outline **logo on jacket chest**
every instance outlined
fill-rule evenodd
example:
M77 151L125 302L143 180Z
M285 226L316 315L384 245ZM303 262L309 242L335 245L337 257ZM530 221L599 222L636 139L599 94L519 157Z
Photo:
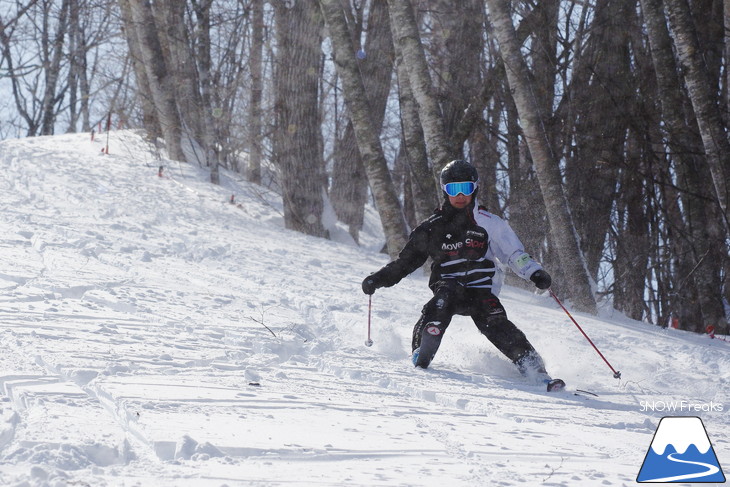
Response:
M442 243L441 250L446 251L457 251L463 247L464 246L464 242L458 241L460 242L446 243Z
M464 235L464 238L453 242L453 234L449 233L444 235L446 241L442 242L441 250L447 252L457 252L463 248L479 250L486 249L487 244L486 233L482 231L474 230L467 230Z

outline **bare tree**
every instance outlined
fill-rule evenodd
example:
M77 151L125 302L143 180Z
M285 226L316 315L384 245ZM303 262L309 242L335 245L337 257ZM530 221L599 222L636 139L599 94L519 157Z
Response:
M488 0L489 15L500 46L500 50L506 69L507 76L520 117L521 127L526 139L536 171L548 216L551 236L558 250L561 266L565 276L568 293L577 308L590 312L596 312L596 302L591 288L590 279L580 250L564 192L558 162L553 156L534 95L527 66L522 56L510 14L510 6L508 0Z
M393 70L393 45L390 30L386 0L374 0L355 9L355 16L345 11L349 26L350 44L355 48L360 45L364 33L364 45L359 49L355 61L367 96L371 122L374 129L379 132L383 124ZM359 232L363 226L365 206L368 198L368 180L362 156L359 151L352 120L347 117L346 126L341 137L335 132L336 137L333 158L330 193L332 204L339 220L348 225L350 235L359 242ZM363 33L363 25L366 21L368 26Z
M30 69L22 60L19 64L12 46L16 45L14 36L20 20L34 7L38 0L32 0L17 5L15 14L6 19L0 13L0 45L7 75L10 81L16 110L27 126L26 135L36 135L40 122L38 114L33 109L34 104L28 104L23 93L23 79L28 76Z
M406 226L399 200L395 191L376 129L371 119L366 92L359 74L350 35L347 30L345 15L338 0L320 0L321 8L326 20L335 56L335 61L342 83L355 134L378 210L380 214L389 255L394 259L406 242Z
M44 82L44 93L42 98L41 119L41 135L50 135L54 133L56 114L56 107L61 97L57 92L57 84L59 80L64 50L65 39L68 29L68 19L70 0L63 0L58 14L55 34L52 38L49 30L44 28L41 32L41 58L44 68L45 77Z
M687 0L665 0L669 23L672 30L679 59L683 69L685 81L698 123L703 142L707 163L709 167L716 197L722 213L726 236L730 236L730 215L728 209L730 170L730 145L721 119L717 97L710 91L713 84L709 77L692 19Z
M596 276L604 254L603 249L611 223L612 202L617 198L617 185L620 178L620 167L625 167L627 136L632 119L629 114L633 113L635 86L630 80L632 50L642 46L631 46L631 35L637 20L635 9L627 2L611 0L597 4L594 12L595 24L586 35L581 57L574 65L576 71L570 87L570 99L574 104L571 130L577 146L567 153L565 175L567 194L590 276Z
M76 132L78 120L82 116L82 130L86 131L90 130L90 119L89 102L91 95L87 69L87 54L88 50L87 33L81 18L85 11L85 2L78 0L71 0L69 8L69 47L70 67L68 76L69 106L69 119L68 132Z
M403 61L400 48L398 48L396 62L399 83L398 90L402 128L402 150L410 176L408 180L415 220L414 224L427 218L439 204L439 196L441 192L434 174L429 164L424 133L421 123L417 104L410 85L408 72Z
M133 18L130 4L128 0L119 0L120 11L124 27L124 32L127 43L132 64L135 73L137 94L138 101L142 112L142 124L147 133L148 137L153 140L163 136L162 131L155 108L151 89L146 68L145 68L137 31L135 27L135 22Z
M647 28L663 115L668 132L668 144L677 162L678 181L687 189L681 195L685 216L677 211L669 222L675 230L674 251L677 258L677 272L673 279L677 305L671 307L683 324L696 323L693 331L703 331L706 325L717 326L725 320L722 302L723 276L729 265L727 239L726 210L724 215L718 210L723 208L722 192L727 190L726 177L718 184L713 185L715 199L721 203L714 208L707 202L712 200L713 192L708 192L704 180L709 179L716 181L716 172L729 162L723 152L728 145L717 106L719 101L711 95L707 86L698 86L710 82L701 59L693 54L693 49L700 49L688 20L689 12L681 2L672 2L671 6L674 16L670 16L670 24L675 32L675 44L684 69L686 82L699 129L688 127L685 121L695 119L686 114L683 90L679 83L677 64L672 54L672 41L667 30L667 20L659 0L642 0L642 12ZM699 156L702 146L705 150L705 157ZM698 141L697 132L703 137Z
M4 18L9 12L0 15L0 47L10 82L16 109L26 125L26 134L31 136L40 134L49 135L54 133L57 116L61 110L67 86L61 81L63 71L67 69L66 58L66 39L69 27L69 11L72 0L62 0L60 5L49 0L32 0L25 2L16 2L14 14ZM26 35L22 30L27 30L31 35Z
M421 41L414 10L410 0L388 0L392 33L394 41L408 76L408 82L417 104L419 116L425 137L426 146L435 172L439 172L448 162L456 157L456 150L450 146L444 127L443 116L434 91L434 86L429 71L424 49ZM400 79L401 84L407 80Z
M141 63L145 69L145 78L149 86L155 115L164 136L167 147L169 157L174 160L186 160L181 145L182 128L175 97L175 91L172 78L169 73L158 34L158 29L149 0L119 0L123 10L129 10L131 23L126 25L127 38L129 43L135 43L136 49L141 57Z
M218 164L239 171L242 152L248 148L251 180L261 181L258 170L267 158L275 170L263 180L283 195L286 227L326 236L321 219L326 196L356 241L360 236L370 186L394 250L403 234L403 212L412 226L429 214L441 196L436 177L441 165L465 152L480 171L480 202L508 217L528 248L556 273L556 289L563 287L580 309L593 310L595 296L607 298L626 315L664 325L677 316L681 327L701 332L708 324L727 332L722 299L730 300L729 214L730 143L727 137L729 94L727 25L730 1L640 0L641 9L624 0L577 2L570 0L462 0L339 0L301 1L229 0L12 0L0 14L0 87L6 94L0 137L89 129L112 112L132 126L143 125L152 139L165 138L173 156L182 158L181 136L211 168L211 179L216 181ZM343 40L324 41L322 13L326 3L347 23Z

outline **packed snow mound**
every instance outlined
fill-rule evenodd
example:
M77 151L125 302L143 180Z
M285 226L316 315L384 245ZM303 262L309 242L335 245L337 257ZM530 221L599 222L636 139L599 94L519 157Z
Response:
M505 287L500 297L510 317L544 357L551 375L565 379L569 392L552 395L524 380L464 316L454 318L430 370L415 370L409 361L412 326L429 296L426 277L417 272L393 288L381 289L372 298L372 348L365 347L369 299L360 290L360 281L388 261L378 250L384 242L375 211L369 208L360 248L329 215L326 223L334 240L318 239L284 229L280 197L272 190L247 183L239 175L223 171L221 185L210 185L208 169L172 162L136 131L116 131L95 139L83 134L1 141L0 146L0 317L0 485L505 485L625 485L634 481L661 416L701 415L721 464L729 464L730 424L727 413L730 354L727 342L635 322L604 308L600 317L573 313L584 329L624 378L619 381L549 296ZM574 388L590 389L600 395L592 400L573 395Z

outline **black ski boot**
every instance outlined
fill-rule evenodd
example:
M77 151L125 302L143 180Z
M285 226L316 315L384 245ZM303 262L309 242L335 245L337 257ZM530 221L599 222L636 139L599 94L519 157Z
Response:
M424 327L419 347L413 350L412 361L415 367L426 369L430 364L438 349L443 336L443 331L440 327L440 322L428 322Z
M561 379L552 379L547 382L547 391L550 392L555 392L564 390L565 386L566 386L565 382Z

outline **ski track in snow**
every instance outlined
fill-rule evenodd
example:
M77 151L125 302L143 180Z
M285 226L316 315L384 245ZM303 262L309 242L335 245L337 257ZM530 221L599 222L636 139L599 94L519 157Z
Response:
M544 356L552 374L575 386L600 393L596 399L547 392L524 381L464 317L455 317L430 371L414 370L409 359L411 327L428 295L425 276L411 276L394 288L381 290L373 296L373 348L364 347L367 301L360 291L360 280L388 260L374 251L382 244L371 209L361 249L346 242L346 230L331 226L332 242L284 230L277 197L224 172L221 187L208 185L205 172L191 165L164 162L166 177L157 177L158 160L144 141L130 130L111 135L111 156L99 155L101 144L81 135L0 141L0 229L0 472L0 485L190 485L194 486L273 485L633 485L659 419L677 412L642 411L642 401L717 403L729 408L730 350L725 342L637 323L604 309L601 317L576 314L576 318L625 378L618 382L550 298L507 287L501 296L510 316ZM703 417L721 464L729 464L730 423L724 411L682 412Z

